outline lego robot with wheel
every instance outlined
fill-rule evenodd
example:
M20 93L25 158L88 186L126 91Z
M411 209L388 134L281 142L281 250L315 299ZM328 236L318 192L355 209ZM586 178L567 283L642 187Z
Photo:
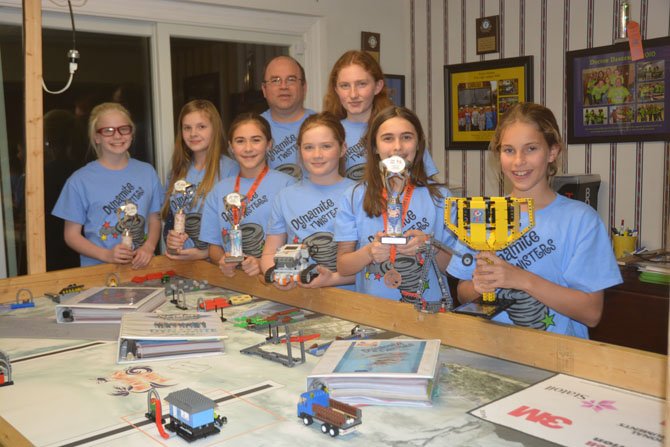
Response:
M288 285L293 282L299 282L305 284L309 283L319 275L316 269L316 264L309 264L310 253L308 248L300 244L286 244L278 249L274 257L275 265L267 270L265 274L265 280L268 284L274 282L283 286Z

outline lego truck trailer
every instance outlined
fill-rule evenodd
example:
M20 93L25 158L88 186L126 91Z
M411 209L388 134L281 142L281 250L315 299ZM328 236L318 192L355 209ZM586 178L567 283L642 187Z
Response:
M310 425L316 420L322 422L321 430L324 434L328 434L332 437L347 434L357 429L362 422L361 413L360 409L330 398L329 393L322 389L316 389L301 394L297 408L297 413L305 425Z

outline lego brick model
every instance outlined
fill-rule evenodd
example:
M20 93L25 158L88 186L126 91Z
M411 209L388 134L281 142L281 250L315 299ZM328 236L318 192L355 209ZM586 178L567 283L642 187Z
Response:
M304 284L310 283L318 274L315 269L316 264L309 264L310 253L308 248L300 244L286 244L278 249L274 257L275 265L267 270L265 274L265 279L267 283L275 282L281 285L287 285L293 282L300 282Z
M324 389L315 389L301 394L297 407L297 416L302 419L304 425L310 425L316 420L322 422L321 430L324 434L328 434L332 437L348 434L359 428L362 421L362 411L358 408L330 398L329 393Z

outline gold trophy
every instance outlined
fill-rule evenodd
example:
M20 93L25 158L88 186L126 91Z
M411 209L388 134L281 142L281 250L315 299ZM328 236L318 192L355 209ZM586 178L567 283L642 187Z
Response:
M242 232L240 228L240 224L242 217L244 196L236 192L233 192L225 196L225 206L231 217L232 226L226 236L230 242L230 251L223 262L230 263L235 263L242 262L244 259L242 244Z
M398 156L393 156L380 161L379 165L382 175L382 179L386 189L387 199L387 209L386 213L387 217L384 232L385 233L381 238L381 243L396 245L403 245L407 243L407 238L403 236L403 205L399 198L404 190L408 180L407 164L403 158Z
M528 232L534 225L533 199L527 198L499 197L471 197L463 198L447 197L445 211L445 224L460 240L473 250L495 252L509 246ZM501 300L496 300L495 292L485 292L482 297L482 304L496 306L481 312L490 317L498 313L513 303L502 303ZM529 224L524 229L520 229L520 209L522 204L526 204L529 220ZM457 224L451 223L451 213L455 204L457 212Z
M177 211L174 216L174 222L173 229L176 233L183 234L186 230L186 216L185 209L190 206L190 203L193 196L193 185L189 183L184 179L177 180L174 185L174 190L177 194L179 198L179 205ZM173 249L167 249L172 254L178 254L178 251Z
M131 202L127 202L117 209L117 218L120 228L122 228L122 232L121 243L132 250L133 248L133 239L130 231L130 227L137 217L137 205Z

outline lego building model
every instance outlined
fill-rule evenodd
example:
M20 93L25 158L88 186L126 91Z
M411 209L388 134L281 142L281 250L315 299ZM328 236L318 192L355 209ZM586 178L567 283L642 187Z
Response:
M357 429L362 422L362 413L360 409L336 400L330 398L328 391L324 389L315 389L301 394L297 407L297 416L302 419L304 425L311 425L315 420L322 421L321 430L324 434L328 434L332 437L348 434Z
M6 386L11 385L15 382L12 381L12 370L9 358L3 351L0 351L0 386Z
M170 393L164 400L169 403L169 408L170 422L164 426L165 428L175 433L187 441L191 442L201 438L220 433L219 427L228 422L225 417L217 416L215 411L216 403L212 400L201 394L196 392L189 388L186 388L181 390Z
M316 264L309 264L310 253L308 248L300 244L286 244L278 249L274 257L275 265L267 270L265 274L265 279L267 283L275 282L281 285L287 285L293 282L300 282L304 284L310 283L318 274L315 270Z

